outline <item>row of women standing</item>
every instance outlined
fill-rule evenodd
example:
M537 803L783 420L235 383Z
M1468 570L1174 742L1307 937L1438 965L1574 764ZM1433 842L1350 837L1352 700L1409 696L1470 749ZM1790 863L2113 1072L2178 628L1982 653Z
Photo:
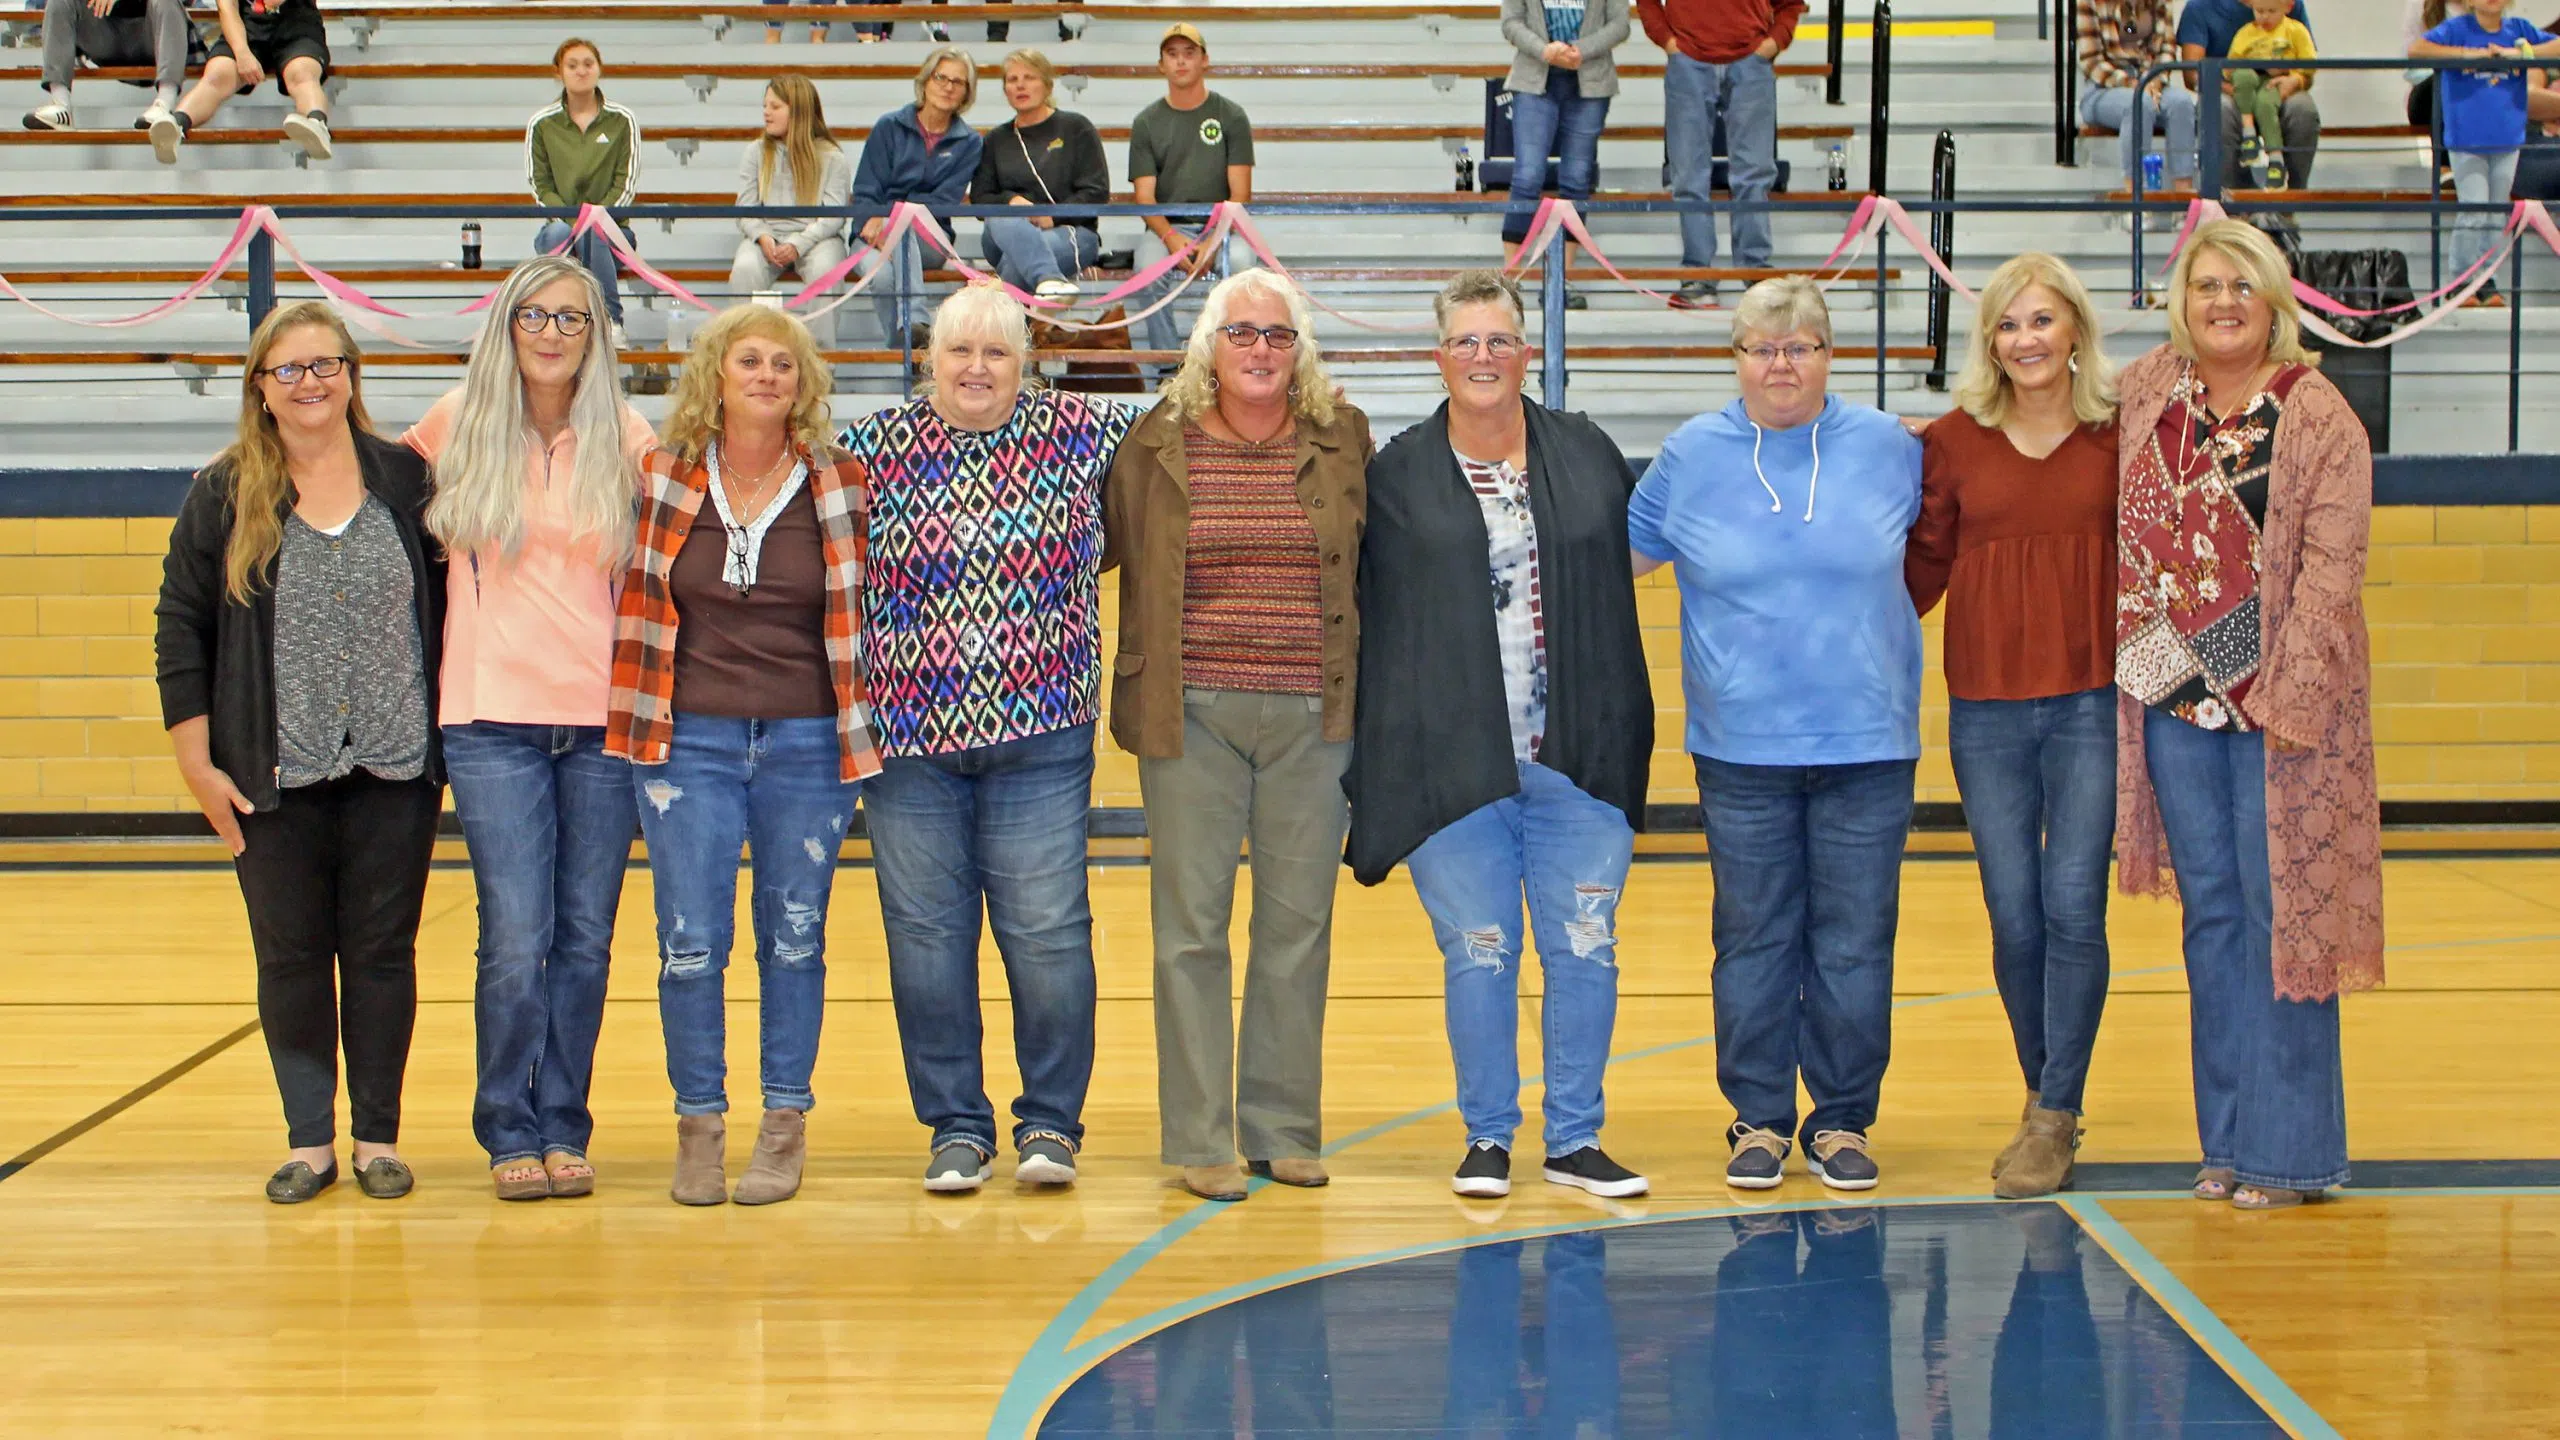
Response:
M1992 281L1962 403L1920 446L1884 416L1827 396L1829 316L1808 282L1756 286L1733 324L1743 399L1675 433L1641 484L1598 428L1523 398L1529 348L1517 291L1489 272L1461 274L1436 302L1447 406L1379 452L1323 367L1303 297L1260 270L1213 290L1179 373L1147 415L1024 385L1025 315L995 289L963 290L935 316L932 393L829 436L822 366L798 323L764 306L732 310L699 335L658 443L619 401L592 281L566 261L536 261L511 277L464 384L394 447L368 434L349 339L323 308L280 310L255 341L239 443L204 474L174 534L160 627L163 694L189 782L238 855L294 1153L269 1195L305 1199L335 1179L332 960L341 968L358 1177L369 1195L409 1188L394 1149L435 784L450 772L481 888L479 1136L505 1197L583 1193L606 946L636 808L656 879L661 1008L679 1123L676 1199L773 1201L797 1190L822 1011L826 904L858 788L865 796L906 1068L937 1191L990 1179L998 1136L982 1078L977 936L991 923L1014 997L1016 1178L1072 1182L1095 1035L1084 833L1099 703L1098 573L1122 571L1112 730L1139 761L1151 837L1162 1152L1194 1194L1241 1199L1247 1177L1322 1185L1321 1038L1337 857L1372 885L1405 863L1441 946L1464 1144L1453 1189L1503 1194L1519 1109L1518 972L1533 939L1544 969L1545 1179L1615 1196L1647 1187L1599 1147L1617 984L1616 930L1653 740L1632 574L1676 564L1689 727L1714 862L1718 1078L1731 1104L1729 1184L1774 1187L1796 1142L1824 1184L1865 1189L1888 1049L1895 900L1918 749L1918 611L1948 593L1952 733L2030 1103L1996 1171L2004 1194L2066 1185L2105 979L2104 872L2116 791L2128 886L2161 889L2164 832L2187 906L2204 1197L2290 1204L2345 1175L2335 994L2379 976L2379 888L2356 582L2370 469L2350 413L2301 357L2280 257L2246 226L2206 227L2180 262L2173 342L2131 372L2121 432L2085 293L2057 261L2022 256ZM741 845L752 854L765 1113L735 1192L725 1177L722 983ZM1240 842L1251 842L1254 921L1239 1045L1226 944Z

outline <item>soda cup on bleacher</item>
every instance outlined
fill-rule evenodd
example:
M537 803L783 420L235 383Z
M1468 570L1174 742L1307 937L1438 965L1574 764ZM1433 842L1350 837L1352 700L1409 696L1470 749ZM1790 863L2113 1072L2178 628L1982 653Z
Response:
M2146 152L2142 158L2143 187L2146 193L2157 193L2165 188L2165 156L2155 152Z

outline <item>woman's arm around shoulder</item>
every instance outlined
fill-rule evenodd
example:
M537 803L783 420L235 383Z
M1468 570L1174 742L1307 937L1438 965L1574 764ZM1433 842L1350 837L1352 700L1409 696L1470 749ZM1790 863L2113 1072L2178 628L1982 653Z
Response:
M1920 512L1906 540L1904 565L1906 585L1917 613L1924 616L1942 600L1956 555L1960 504L1960 480L1965 464L1960 452L1967 437L1959 427L1975 424L1962 410L1951 410L1931 423L1922 434L1922 496Z

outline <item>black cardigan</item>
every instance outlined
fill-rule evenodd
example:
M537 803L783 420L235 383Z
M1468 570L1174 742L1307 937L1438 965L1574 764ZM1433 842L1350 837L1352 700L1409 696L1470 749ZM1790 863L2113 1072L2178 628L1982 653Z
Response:
M211 758L258 811L274 810L280 802L273 650L276 561L271 558L245 606L227 594L225 557L233 522L229 467L216 464L197 474L173 527L156 614L156 668L165 726L207 716ZM429 718L425 779L440 784L444 775L437 724L446 567L442 551L425 532L422 514L431 490L428 463L407 446L357 430L354 440L365 488L388 506L410 561Z
M1347 859L1360 883L1375 886L1432 833L1519 790L1490 591L1489 540L1481 508L1450 447L1446 405L1389 443L1368 466L1369 508L1358 579L1362 629L1353 757L1343 784L1352 804ZM1540 761L1642 827L1655 717L1635 604L1626 511L1636 478L1613 441L1584 415L1552 411L1526 399L1530 498L1537 529L1549 682L1547 724Z

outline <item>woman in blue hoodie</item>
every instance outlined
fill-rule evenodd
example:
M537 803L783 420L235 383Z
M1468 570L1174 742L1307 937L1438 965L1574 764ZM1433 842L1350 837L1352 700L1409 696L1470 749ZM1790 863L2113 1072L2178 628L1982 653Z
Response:
M862 242L876 247L887 225L886 210L893 202L908 201L938 208L961 204L979 163L983 137L960 118L975 100L977 66L965 50L946 45L930 50L916 75L916 102L882 116L873 127L861 153L852 193L855 206L876 211L859 230ZM927 316L931 306L923 291L922 240L906 240L896 247L897 272L874 283L873 299L886 345L898 347L903 337L909 349L921 353L929 350ZM872 275L888 258L875 248L858 264L863 275Z
M1794 1134L1806 1147L1809 1172L1835 1190L1872 1189L1879 1173L1866 1148L1889 1053L1892 962L1900 866L1913 805L1921 663L1920 624L1902 580L1905 538L1921 508L1921 444L1888 414L1826 395L1831 338L1828 309L1812 281L1793 276L1753 285L1733 314L1741 400L1685 424L1665 441L1630 502L1629 534L1638 573L1673 563L1680 596L1687 748L1695 761L1715 888L1713 985L1719 1085L1735 1110L1727 1184L1743 1189L1775 1188ZM1815 1103L1797 1131L1797 1076Z

